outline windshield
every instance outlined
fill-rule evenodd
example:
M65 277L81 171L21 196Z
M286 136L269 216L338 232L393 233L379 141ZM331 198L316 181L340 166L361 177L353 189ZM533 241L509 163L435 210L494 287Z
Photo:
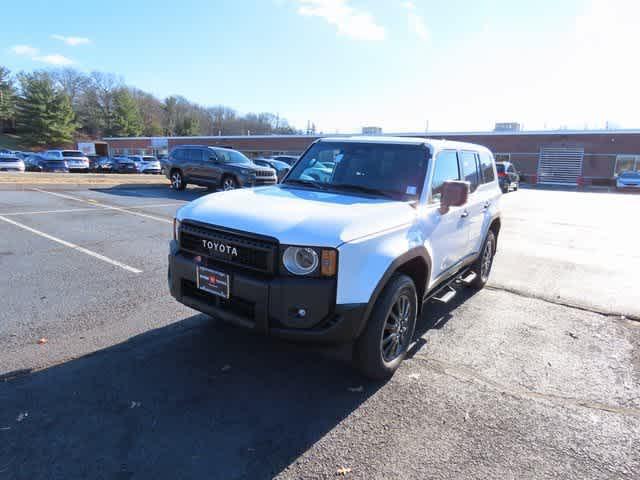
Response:
M78 151L63 151L62 154L63 157L83 157L84 155L82 152Z
M619 174L619 177L632 178L640 178L640 172L630 171L626 171Z
M219 159L224 163L243 164L252 165L253 163L251 160L241 153L233 150L221 149L217 149L215 152Z
M344 189L363 194L382 194L398 200L413 200L419 197L423 187L428 161L428 151L424 145L406 145L375 143L345 142L319 142L312 146L295 166L287 178L286 184L306 184L311 187L329 189Z
M145 156L141 159L145 162L153 162L158 160L155 157L151 156Z

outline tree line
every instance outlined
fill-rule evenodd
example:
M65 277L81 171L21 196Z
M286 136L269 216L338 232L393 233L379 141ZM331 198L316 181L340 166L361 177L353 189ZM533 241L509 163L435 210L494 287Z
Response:
M302 133L291 126L286 119L272 113L250 113L242 115L233 109L222 105L206 107L190 101L181 96L170 96L162 100L145 91L126 85L120 77L109 73L93 72L88 74L69 68L18 73L14 75L6 68L0 66L0 127L20 134L24 144L31 146L51 146L68 144L78 137L87 138L148 136L243 135L296 134Z

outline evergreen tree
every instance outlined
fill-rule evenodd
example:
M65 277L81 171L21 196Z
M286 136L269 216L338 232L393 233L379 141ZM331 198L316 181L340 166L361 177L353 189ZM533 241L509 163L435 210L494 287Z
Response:
M190 136L199 135L200 129L200 125L198 119L190 116L185 116L176 126L176 135L181 136Z
M114 118L111 135L118 136L140 136L144 128L142 117L139 110L138 105L131 93L127 89L123 88L116 92L114 99Z
M13 83L10 77L10 71L4 67L0 66L0 128L3 121L14 118L15 112L15 93Z
M23 74L19 76L20 88L20 94L17 99L16 108L16 118L18 131L22 134L25 143L35 146L51 146L68 144L72 142L74 133L77 127L75 120L75 115L70 102L66 94L56 87L51 75L46 72L36 72L29 74Z

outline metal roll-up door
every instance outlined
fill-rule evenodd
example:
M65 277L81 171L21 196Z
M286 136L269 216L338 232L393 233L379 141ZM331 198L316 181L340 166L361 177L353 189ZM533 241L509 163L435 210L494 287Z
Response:
M584 155L584 149L576 147L541 147L538 169L538 183L545 184L570 185L577 185L579 177L582 177L582 167Z

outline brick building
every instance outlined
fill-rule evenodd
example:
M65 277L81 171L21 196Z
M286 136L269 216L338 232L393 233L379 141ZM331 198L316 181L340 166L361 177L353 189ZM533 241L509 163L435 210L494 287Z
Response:
M427 137L468 142L484 145L493 151L498 161L511 161L522 173L526 182L573 185L586 184L610 184L617 173L624 170L640 170L640 130L532 131L516 131L460 133L429 133ZM159 155L165 154L179 144L197 144L229 147L241 151L250 157L265 156L277 154L301 154L318 136L296 135L281 135L277 136L174 137L106 138L111 155L147 153ZM403 133L396 136L425 137L425 133Z

